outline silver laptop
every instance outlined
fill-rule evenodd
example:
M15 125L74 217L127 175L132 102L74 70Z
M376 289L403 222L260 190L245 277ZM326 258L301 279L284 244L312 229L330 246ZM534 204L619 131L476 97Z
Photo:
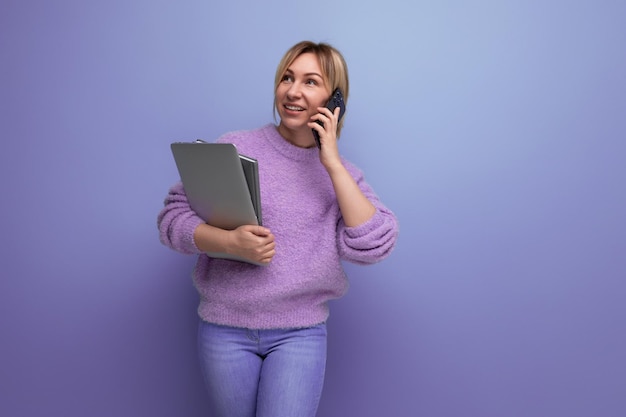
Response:
M232 230L243 224L262 225L258 177L258 165L255 159L238 155L236 147L232 144L199 142L191 143L179 143L171 143L171 149L189 202L192 209L209 224L223 229ZM247 175L251 181L245 180Z

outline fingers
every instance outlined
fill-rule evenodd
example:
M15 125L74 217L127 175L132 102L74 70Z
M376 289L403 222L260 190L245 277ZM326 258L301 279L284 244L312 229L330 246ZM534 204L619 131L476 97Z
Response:
M246 231L255 235L258 236L264 237L265 236L269 236L271 233L270 229L267 228L259 225L244 225L239 227L244 231Z
M272 233L271 232L269 229L259 225L257 225L253 232L255 235L260 236L268 236Z
M261 247L266 247L271 246L271 250L275 246L274 240L274 236L269 229L261 226L253 226L249 231L257 238L253 240L255 240L257 245Z
M275 249L275 243L273 238L265 244L258 247L256 251L255 258L260 262L265 264L269 264L276 252Z
M234 230L235 236L234 252L243 257L261 263L268 264L276 253L275 248L276 246L274 236L268 228L257 225L244 225Z
M339 115L341 110L337 107L332 113L327 107L317 107L318 113L312 116L311 117L308 126L316 131L319 135L322 142L329 141L333 141L336 137Z
M339 107L335 108L332 113L329 109L325 107L317 107L318 113L310 117L311 122L318 121L323 123L323 128L330 127L334 127L335 132L338 124L338 120L340 112L341 111Z

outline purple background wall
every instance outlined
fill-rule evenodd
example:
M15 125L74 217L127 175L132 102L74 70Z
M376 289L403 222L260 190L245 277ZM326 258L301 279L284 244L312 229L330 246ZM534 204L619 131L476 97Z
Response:
M626 2L604 0L544 1L414 1L295 2L121 1L3 1L0 6L0 109L2 201L1 209L0 352L0 416L203 416L207 407L195 358L196 296L189 277L194 258L171 252L158 243L155 218L167 189L177 178L168 146L173 140L212 139L229 130L255 127L271 120L273 71L283 51L301 38L332 42L345 53L352 75L352 93L341 151L365 170L372 185L399 216L402 232L396 252L385 262L369 268L348 266L352 284L350 295L332 305L328 376L319 416L623 417L626 413L626 223L626 58Z

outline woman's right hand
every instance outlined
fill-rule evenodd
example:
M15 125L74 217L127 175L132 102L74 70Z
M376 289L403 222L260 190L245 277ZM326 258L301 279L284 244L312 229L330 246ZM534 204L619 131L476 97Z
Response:
M274 236L269 229L262 226L254 225L243 225L229 232L226 244L226 251L231 254L236 255L255 262L268 265L275 253L275 245Z
M219 228L204 223L199 225L194 232L194 241L197 248L203 252L209 253L214 252L222 252L226 253L247 259L256 263L269 264L275 253L275 247L274 236L269 229L262 226L254 225L244 225L232 230L227 230Z

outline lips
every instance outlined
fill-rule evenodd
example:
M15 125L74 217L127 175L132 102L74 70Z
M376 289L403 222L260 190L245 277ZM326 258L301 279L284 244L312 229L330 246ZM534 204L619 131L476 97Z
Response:
M298 112L306 110L302 107L294 105L284 105L284 108L290 111L294 111Z

